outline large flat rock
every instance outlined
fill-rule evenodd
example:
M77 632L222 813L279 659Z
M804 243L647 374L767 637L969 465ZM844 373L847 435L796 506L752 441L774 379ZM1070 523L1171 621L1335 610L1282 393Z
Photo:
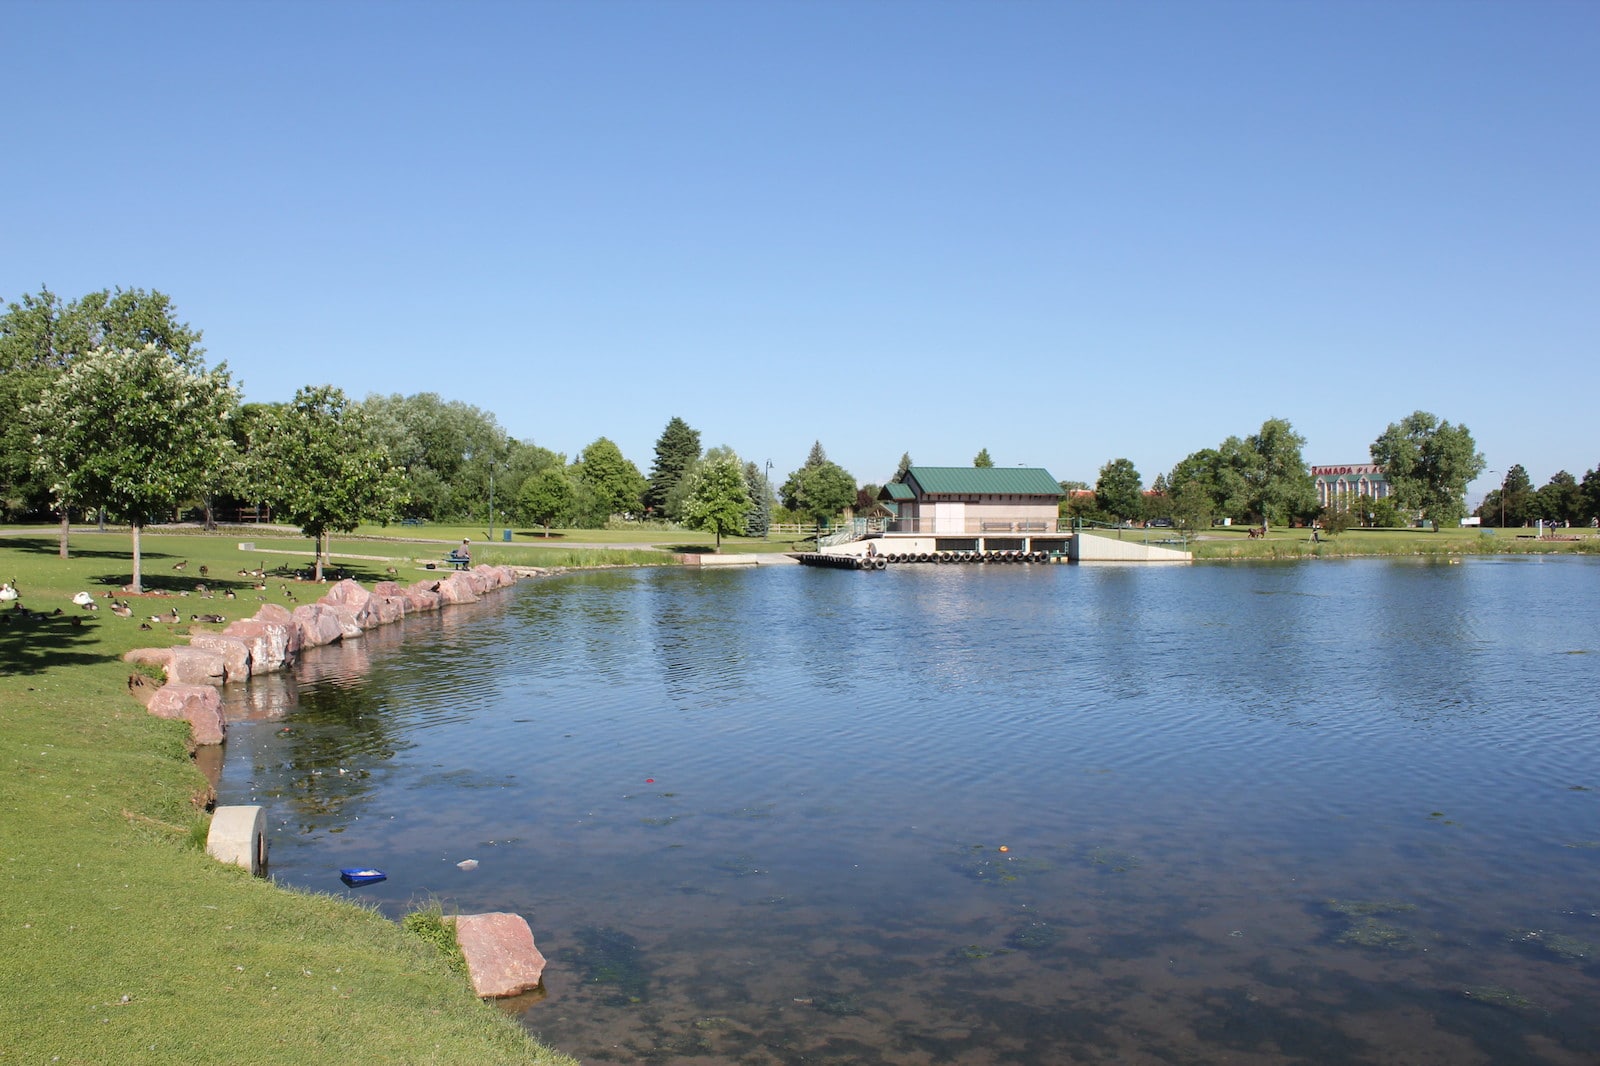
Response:
M518 914L503 912L455 916L456 937L467 965L475 993L480 997L499 998L514 996L536 988L540 985L546 961L536 946L528 922Z

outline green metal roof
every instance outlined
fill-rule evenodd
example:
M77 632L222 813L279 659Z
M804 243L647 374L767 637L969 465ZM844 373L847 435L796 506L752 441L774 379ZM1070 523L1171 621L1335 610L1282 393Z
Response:
M1022 495L1060 497L1064 495L1058 482L1045 469L1014 467L931 467L913 466L907 472L906 481L914 481L924 495Z
M915 499L915 493L910 487L900 482L892 482L882 487L879 494L880 499L885 498L896 501L909 501Z

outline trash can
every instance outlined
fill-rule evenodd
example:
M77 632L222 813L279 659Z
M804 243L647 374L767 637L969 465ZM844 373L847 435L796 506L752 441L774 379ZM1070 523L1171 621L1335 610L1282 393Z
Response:
M512 542L512 531L508 528L503 530L503 542Z

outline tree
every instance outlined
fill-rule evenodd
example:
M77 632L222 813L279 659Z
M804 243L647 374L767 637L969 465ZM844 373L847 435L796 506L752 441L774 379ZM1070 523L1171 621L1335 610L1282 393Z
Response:
M1309 517L1316 508L1316 485L1300 453L1306 439L1294 431L1291 423L1284 419L1272 418L1264 422L1259 431L1245 440L1249 455L1241 471L1248 489L1250 512L1260 517L1263 527L1269 524L1286 524L1297 517Z
M787 510L803 512L807 510L800 502L802 475L826 465L830 465L820 441L815 441L804 464L797 470L792 472L779 490L780 501Z
M824 460L820 465L803 467L793 473L785 484L785 506L810 516L820 525L854 503L856 496L856 485L852 476L834 463Z
M37 461L63 514L73 501L107 507L130 523L132 534L132 592L142 592L141 532L144 526L187 495L204 489L223 466L218 457L231 446L227 425L238 398L225 367L209 371L183 362L152 344L138 349L94 350L75 359L24 416L33 428Z
M770 489L761 467L752 461L744 465L744 475L747 492L752 502L746 514L745 527L745 535L749 537L766 537L770 527L772 503Z
M19 302L11 302L0 319L0 402L7 411L19 412L38 401L49 390L57 375L75 360L95 350L141 349L147 344L192 370L203 371L199 332L178 321L171 300L162 293L139 290L101 290L67 303L44 286L37 295L24 295ZM48 508L51 495L34 465L31 432L20 418L10 418L0 428L0 495L9 514L38 513ZM62 512L61 552L66 557L68 513Z
M1583 501L1580 515L1581 519L1593 521L1600 517L1600 467L1587 471L1580 484L1580 489Z
M446 401L433 392L410 395L368 395L360 404L366 420L407 480L406 516L438 520L474 518L483 513L491 477L507 499L515 499L522 481L534 471L562 460L543 448L523 457L492 414L458 401Z
M1528 524L1536 517L1535 494L1531 479L1522 464L1513 464L1507 471L1499 489L1492 494L1495 498L1493 502L1500 518L1499 524L1506 526L1520 526Z
M1143 511L1142 480L1133 463L1126 458L1119 458L1111 461L1101 468L1095 488L1096 502L1100 510L1121 520L1135 520L1142 517Z
M673 489L701 458L701 436L680 417L672 417L655 444L655 459L643 501L646 510L658 514L665 513L668 497Z
M251 439L249 466L261 497L315 540L314 579L321 582L329 532L351 532L364 521L386 522L396 517L405 500L403 472L394 464L362 405L352 403L337 386L303 386L289 403L268 412L257 424L258 434Z
M895 473L890 479L890 483L902 483L913 463L912 458L908 452L904 452L899 461Z
M524 522L543 526L545 538L549 537L552 524L566 520L571 514L577 499L571 482L564 469L547 468L523 481L518 498L518 512Z
M574 468L575 477L582 487L587 513L584 518L594 526L603 526L611 516L632 513L638 508L647 483L634 464L623 456L616 444L602 436L585 448Z
M1465 513L1465 487L1481 473L1485 464L1467 427L1439 420L1435 415L1418 410L1398 423L1391 424L1369 449L1374 462L1384 467L1393 494L1399 505L1423 514L1436 532L1447 525L1454 526Z
M1563 469L1554 474L1549 482L1538 490L1535 500L1540 517L1549 523L1575 524L1583 522L1582 492L1575 477Z
M978 454L974 457L973 464L974 468L993 468L995 465L986 448L982 448Z
M750 502L743 465L736 455L728 454L709 459L694 472L692 485L683 506L683 521L690 529L714 531L718 552L722 536L744 530Z

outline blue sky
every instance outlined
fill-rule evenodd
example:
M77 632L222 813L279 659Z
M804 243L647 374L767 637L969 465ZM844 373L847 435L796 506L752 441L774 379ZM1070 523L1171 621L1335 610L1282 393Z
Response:
M781 475L801 464L814 439L861 481L883 481L906 450L923 465L966 465L977 452L1089 482L1109 458L1130 457L1148 481L1189 453L1283 416L1305 436L1308 463L1360 462L1386 425L1419 408L1470 426L1492 469L1522 462L1536 482L1600 465L1593 410L1600 374L1600 7L1591 2L708 3L92 3L4 0L7 160L0 174L0 299L47 286L67 298L114 285L163 290L255 400L286 400L300 384L334 383L353 395L431 391L490 410L511 434L571 455L604 434L648 472L655 440L673 415Z

